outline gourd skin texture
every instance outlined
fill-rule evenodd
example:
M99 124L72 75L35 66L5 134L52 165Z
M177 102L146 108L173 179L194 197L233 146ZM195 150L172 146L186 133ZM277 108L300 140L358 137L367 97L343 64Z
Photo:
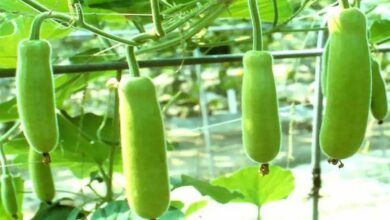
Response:
M270 53L263 51L249 51L244 54L243 60L244 72L242 90L242 114L243 142L247 154L251 159L260 163L267 163L276 157L280 149L281 130L279 121L278 106L278 101L272 67L273 59Z
M119 97L120 130L121 138L122 154L124 175L126 180L126 195L130 206L139 216L149 219L154 219L163 214L168 207L170 198L169 181L168 176L166 156L166 145L164 133L164 128L161 111L157 100L156 91L153 83L149 78L143 77L124 77L120 80L118 91Z
M357 9L353 8L345 9L331 17L328 23L330 34L330 42L329 55L326 84L326 94L327 98L324 118L320 133L320 144L324 153L330 158L340 160L351 156L358 150L362 143L364 137L368 119L371 93L371 78L370 57L367 39L366 28L366 20L364 14Z
M384 80L381 75L379 63L375 60L373 59L371 60L372 78L372 93L371 108L371 112L372 114L377 120L382 122L386 118L388 111L388 106L386 88Z
M30 146L40 153L46 153L52 151L56 146L58 142L58 128L55 110L54 88L52 68L50 62L50 57L51 49L50 45L47 41L39 40L27 40L21 42L18 47L18 58L16 76L17 104L19 115L24 131L25 136Z
M7 174L2 174L1 179L1 199L4 208L7 213L12 216L17 216L18 208L16 196L16 192L14 186L12 176L11 176Z
M32 148L30 146L29 153L29 173L32 183L34 192L40 201L45 202L51 202L55 195L55 188L51 169L50 164L44 164L42 161L42 154L38 153Z

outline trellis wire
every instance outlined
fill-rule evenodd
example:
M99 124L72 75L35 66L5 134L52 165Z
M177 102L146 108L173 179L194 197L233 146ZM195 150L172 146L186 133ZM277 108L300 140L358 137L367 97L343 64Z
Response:
M233 62L242 62L242 54L231 54L227 55L214 55L198 57L169 58L162 59L148 60L140 60L139 63L140 68L164 67L173 66L204 64L230 63ZM127 62L123 61L119 61L115 62L109 62L99 63L83 64L61 65L54 65L53 69L55 74L87 73L96 71L123 70L128 68ZM307 49L305 50L275 51L271 52L271 53L275 59L301 58L308 57L312 57L321 56L323 52L323 49ZM15 73L15 68L9 68L5 69L0 69L0 78L14 77ZM390 52L390 45L386 45L377 48L376 51L381 52Z
M315 100L314 103L313 120L312 139L311 152L312 174L312 190L311 194L312 200L312 220L319 220L319 193L321 186L321 168L320 164L321 158L321 153L319 140L319 136L321 125L322 120L323 102L323 98L321 90L321 77L322 57L316 57L315 80L315 87L314 96ZM323 48L324 44L326 40L324 31L319 31L317 41L317 48ZM327 24L323 24L324 27Z

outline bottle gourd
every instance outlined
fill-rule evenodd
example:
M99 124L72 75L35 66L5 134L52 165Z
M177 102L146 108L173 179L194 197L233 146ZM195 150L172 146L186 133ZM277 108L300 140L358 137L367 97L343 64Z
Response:
M366 19L364 14L355 8L348 8L339 11L331 16L328 24L330 35L330 40L326 81L326 104L323 122L320 133L320 144L324 153L331 159L340 160L352 156L358 150L362 143L364 137L368 119L371 93L371 79L370 56L369 52L366 28Z
M38 153L34 149L30 147L28 160L29 162L29 174L32 182L33 190L38 199L43 202L50 203L53 199L55 195L55 188L51 169L50 164L44 164L42 161L42 154Z
M13 179L11 175L2 173L1 178L1 200L5 211L11 216L16 219L17 218L18 208L16 193L15 188L13 183Z
M377 119L379 124L382 124L386 117L387 117L388 109L388 105L386 87L385 82L381 75L379 63L374 59L371 60L372 80L372 93L371 108L371 112L375 119Z
M169 204L169 196L170 192L166 156L166 145L162 115L158 101L154 84L149 78L143 77L129 77L125 76L121 80L118 87L119 101L120 129L124 175L126 180L126 195L130 206L139 216L149 219L155 219L164 213Z
M51 48L49 42L42 40L26 40L19 43L18 50L18 56L16 78L17 104L19 115L25 136L30 146L34 148L38 152L43 153L47 153L53 150L56 146L58 142L58 128L55 110L54 86L52 69L50 61Z
M242 118L243 140L243 144L246 150L247 155L254 161L265 164L275 158L278 153L280 148L281 132L278 109L278 102L275 83L272 69L273 59L271 54L265 51L249 51L244 54L243 61L244 71L242 89Z

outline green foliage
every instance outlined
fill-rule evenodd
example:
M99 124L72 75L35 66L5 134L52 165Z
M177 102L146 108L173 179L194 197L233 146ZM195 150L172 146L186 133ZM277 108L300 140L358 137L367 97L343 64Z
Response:
M33 16L29 16L17 15L8 14L7 19L6 19L8 23L12 23L14 29L12 33L7 35L0 35L0 49L1 53L0 60L0 67L5 68L16 67L17 46L20 41L25 39L29 36L30 26L32 22ZM50 22L48 22L43 25L42 30L42 37L45 38L55 39L56 38L65 36L69 33L70 29ZM9 31L9 25L0 27L0 33ZM18 10L20 8L18 7L10 9L10 11ZM2 0L0 4L5 2ZM12 2L16 2L14 0L10 0ZM33 13L29 11L25 13ZM4 0L6 2L10 1L9 0ZM9 7L4 7L7 9Z
M213 185L208 182L196 179L189 176L183 175L182 175L179 181L177 179L174 183L174 188L176 188L184 186L191 186L193 187L203 195L205 195L209 196L216 201L223 204L227 203L233 200L244 196L237 192L231 192L225 188L223 187Z
M377 43L382 41L386 39L389 40L390 32L390 20L386 20L386 19L381 20L377 19L379 20L375 20L370 29L370 35L371 33L370 40L373 43Z
M223 15L227 17L242 18L249 18L249 16L248 5L247 0L233 0L233 2L229 7L229 12L225 14ZM260 0L259 2L258 0L258 5L260 12L260 16L263 21L269 22L273 22L274 20L274 9L273 4L271 0ZM279 16L278 18L279 22L277 23L281 23L292 15L292 9L290 4L289 1L285 0L278 0L278 12Z
M186 209L185 213L185 217L187 217L193 214L204 207L207 206L208 202L207 200L199 200L201 201L197 201L189 205L190 206Z
M211 181L212 184L219 186L224 187L230 190L236 190L241 193L245 197L241 198L237 198L232 201L241 202L246 202L254 204L260 206L272 201L280 200L285 198L293 191L294 187L294 179L291 171L286 170L277 166L270 165L270 173L264 177L259 174L259 167L250 167L244 168L230 175L226 176L219 177Z
M83 216L79 209L72 206L68 205L61 204L61 201L59 201L50 205L49 205L45 203L41 203L40 207L38 211L32 219L33 220L44 220L61 219L74 220L78 219L79 215Z
M91 220L113 219L118 220L142 220L144 219L140 217L135 214L135 213L131 211L126 200L118 200L109 203L105 206L96 210L92 215ZM172 207L170 207L168 211L162 216L157 219L162 220L171 220L173 219L178 220L182 220L184 219L184 215L179 209Z

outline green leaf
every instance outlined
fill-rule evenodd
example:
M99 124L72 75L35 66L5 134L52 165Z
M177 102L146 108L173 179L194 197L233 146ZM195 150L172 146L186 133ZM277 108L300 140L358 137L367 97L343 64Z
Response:
M15 29L13 23L12 25L12 20L13 16L9 15L10 16L5 16L1 14L0 15L0 37L3 36L12 35L14 33Z
M270 173L265 176L261 176L258 171L260 169L257 167L250 167L244 168L228 176L219 177L213 180L212 183L213 184L224 187L231 190L237 190L242 193L246 197L237 199L234 201L241 202L246 202L254 204L258 206L263 205L268 202L284 199L293 191L294 187L294 178L291 172L280 167L276 166L270 165Z
M208 201L206 200L200 200L202 201L197 201L189 205L190 206L186 209L185 214L185 216L186 218L193 214L204 207L208 204Z
M16 67L17 48L20 41L24 40L28 38L30 33L30 27L34 16L17 15L19 16L10 16L13 18L9 20L13 24L14 30L12 34L3 36L0 36L0 49L1 53L0 60L0 68L12 68ZM42 26L41 37L44 39L50 38L51 39L65 36L72 31L70 28L66 28L53 22L45 22ZM3 2L3 0L0 1Z
M185 204L181 201L177 200L174 200L170 202L170 206L175 208L180 209L184 208Z
M193 187L203 195L208 196L209 196L216 201L223 204L230 202L230 201L240 197L244 196L237 192L231 192L225 188L223 187L211 185L210 183L205 181L196 179L189 176L183 175L181 177L181 181L177 183L173 187L176 188L184 186L191 186Z
M63 115L59 114L58 118L60 134L60 148L65 151L69 151L75 153L79 152L88 157L93 159L96 162L102 164L108 156L109 150L111 146L107 145L102 142L97 140L96 135L96 131L98 128L99 124L102 119L98 116L89 113L84 115L83 117L69 118Z
M375 20L370 29L370 41L375 44L376 43L380 42L386 39L389 39L390 35L390 20Z
M179 220L184 220L184 213L179 210L179 209L172 207L170 207L168 211L163 214L160 218L157 219L160 220L174 220L172 219Z
M70 215L68 215L66 220L76 220L81 219L78 217L82 214L82 210L78 208L74 208L69 214Z
M17 120L19 116L18 117L18 113L16 103L16 99L14 98L10 100L2 103L0 103L0 123L12 122L13 121Z
M229 7L228 12L223 15L225 17L246 18L250 18L249 13L247 0L233 0L233 2ZM274 18L274 12L272 0L260 0L259 2L258 0L258 5L260 12L260 14L262 21L271 22L273 22ZM278 0L278 17L279 23L282 22L291 16L293 12L290 3L286 0Z
M32 220L44 220L63 219L67 219L68 216L72 214L73 215L75 207L71 206L63 205L58 202L51 205L49 205L45 203L41 203L40 207L38 211L34 217L33 216Z
M91 220L142 220L144 219L140 217L135 214L135 213L131 211L128 205L127 200L117 200L119 201L114 201L107 204L105 207L97 209L93 214L91 218ZM180 210L173 207L170 207L168 211L164 213L165 214L157 219L159 220L182 220L184 219L184 215Z
M128 204L126 200L118 200L120 201L115 201L108 203L105 207L97 209L93 214L91 218L91 220L129 220L129 219L131 212L129 208Z

